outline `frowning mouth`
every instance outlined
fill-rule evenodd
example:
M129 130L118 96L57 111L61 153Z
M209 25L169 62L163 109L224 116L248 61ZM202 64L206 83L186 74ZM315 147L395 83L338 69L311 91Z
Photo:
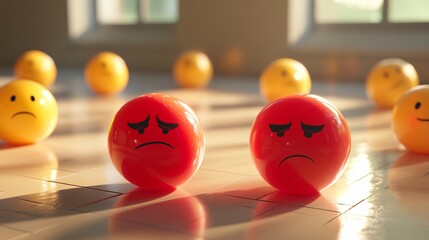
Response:
M293 154L295 155L290 155L286 157L280 161L279 166L284 162L289 159L294 158L303 158L307 159L312 162L314 163L314 160L310 157L306 155L298 154Z
M159 141L154 141L152 142L147 142L139 145L134 148L136 150L142 147L155 144L159 144L167 146L173 149L175 148L171 145L165 142Z
M13 114L11 118L13 118L19 115L23 115L22 114L26 115L30 115L34 117L35 118L36 118L35 114L34 114L30 112L24 111L20 111L22 112L18 112L14 114Z
M422 121L429 122L429 119L425 118L417 118L417 120Z

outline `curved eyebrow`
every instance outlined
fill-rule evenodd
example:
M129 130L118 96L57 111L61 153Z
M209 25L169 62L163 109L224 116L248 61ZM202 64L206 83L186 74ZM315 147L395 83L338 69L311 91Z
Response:
M147 115L146 119L140 122L134 123L132 123L128 122L127 125L131 128L135 130L138 130L143 129L148 127L150 118L150 115Z
M292 125L292 124L291 120L289 123L285 124L268 124L271 131L274 132L281 132L289 130Z
M324 127L324 124L320 125L310 125L304 124L301 120L301 127L303 131L308 131L316 133L322 131Z
M179 124L177 123L168 123L161 120L157 114L156 119L157 122L159 127L166 130L172 130L179 126Z

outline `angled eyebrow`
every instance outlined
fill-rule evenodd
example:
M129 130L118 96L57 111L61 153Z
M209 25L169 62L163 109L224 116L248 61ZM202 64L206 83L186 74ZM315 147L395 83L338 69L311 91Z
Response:
M281 132L289 130L292 125L292 124L291 120L289 123L285 124L269 124L269 127L272 132Z
M320 125L310 125L304 124L301 120L301 127L304 132L310 132L317 133L323 130L324 126L324 124Z
M131 128L135 130L139 130L139 131L144 129L148 127L149 123L150 117L148 114L146 118L144 119L146 120L140 121L142 122L132 123L128 122L127 125Z
M157 114L156 119L157 122L159 127L165 130L172 130L179 126L179 124L177 123L168 123L161 120Z

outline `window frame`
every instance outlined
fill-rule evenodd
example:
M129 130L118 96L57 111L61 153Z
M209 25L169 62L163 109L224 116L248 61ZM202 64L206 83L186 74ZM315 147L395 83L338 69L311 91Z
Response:
M71 42L75 45L96 46L100 44L105 47L127 48L131 46L139 46L140 48L144 48L150 51L154 50L167 49L174 47L176 44L177 37L176 30L177 23L143 23L140 18L140 10L139 13L139 20L137 23L129 24L102 24L97 21L96 10L97 4L97 0L89 0L87 3L88 12L83 14L88 16L89 20L83 32L77 36L70 36ZM70 1L77 1L75 0L67 0Z
M421 54L422 49L426 55L428 48L421 48L422 43L428 42L420 37L429 38L429 23L423 23L419 22L413 23L393 23L387 21L387 12L389 0L384 0L382 18L381 23L317 23L315 16L316 12L315 5L315 0L303 0L308 2L308 12L304 14L309 16L309 23L306 30L299 40L294 42L289 42L289 47L293 49L300 49L309 48L316 51L319 49L327 49L334 52L339 47L336 40L344 40L347 36L356 32L362 35L368 41L364 41L348 39L352 45L357 47L351 50L366 53L377 51L381 53L385 51L389 51L394 54L402 54L406 51L411 51L415 54ZM377 42L391 42L391 44L383 44L371 46ZM401 40L409 39L410 44L404 45ZM346 51L340 44L340 48L342 52ZM289 19L292 23L297 20ZM392 50L393 46L398 51ZM409 35L409 37L404 37L404 35ZM393 39L397 39L394 41L389 41Z
M288 19L288 41L285 53L303 62L316 78L328 79L335 81L364 81L367 74L374 64L384 58L402 58L415 66L422 80L429 77L429 69L427 69L429 50L428 44L429 40L429 23L388 23L384 12L383 19L380 24L368 23L317 23L315 17L315 0L289 0ZM386 3L383 7L383 12L387 11L388 7Z

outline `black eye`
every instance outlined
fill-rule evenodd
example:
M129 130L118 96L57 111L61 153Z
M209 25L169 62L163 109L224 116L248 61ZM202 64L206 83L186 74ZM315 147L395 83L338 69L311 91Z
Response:
M421 107L421 103L419 102L418 101L415 105L415 109L419 109Z
M32 99L30 100L34 102L35 101L35 97L33 96L29 97Z
M286 77L288 75L286 71L284 70L281 71L281 76Z
M158 126L158 127L162 129L162 133L164 134L168 134L169 132L170 131L174 129L180 125L176 123L168 123L163 121L159 119L159 116L157 116L156 119Z
M10 99L13 103L16 99L16 96L14 95L12 95Z
M389 77L389 73L388 72L384 72L383 75L386 79L387 78Z
M101 65L102 68L107 68L107 64L104 62L102 62Z
M324 124L320 125L308 125L301 122L301 127L304 132L304 136L307 138L311 138L314 133L317 133L323 130L324 126Z
M147 128L149 124L150 117L151 116L147 115L146 119L140 122L134 123L127 123L128 126L134 130L137 130L139 134L143 134L145 129Z
M289 123L285 124L269 124L270 131L271 130L274 134L275 132L277 136L280 137L284 136L285 131L288 131L292 125L292 124L291 120Z

